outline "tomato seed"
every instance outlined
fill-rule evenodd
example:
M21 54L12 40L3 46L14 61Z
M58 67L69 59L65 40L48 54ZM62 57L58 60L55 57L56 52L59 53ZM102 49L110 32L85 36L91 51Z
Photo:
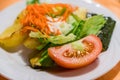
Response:
M93 49L94 49L94 45L90 42L84 40L83 42L85 46L85 49L81 51L77 50L79 51L75 50L74 50L71 52L67 50L63 55L63 56L71 58L74 57L78 57L76 58L82 57L89 54L89 52L90 54Z

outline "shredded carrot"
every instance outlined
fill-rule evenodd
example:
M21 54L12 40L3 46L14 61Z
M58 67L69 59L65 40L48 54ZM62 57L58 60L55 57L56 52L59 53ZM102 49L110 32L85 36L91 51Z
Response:
M22 29L24 30L22 31L27 32L28 30L36 32L38 31L38 29L28 26L27 26Z
M22 19L22 23L24 27L23 30L24 32L29 31L40 31L47 34L47 35L51 34L50 30L48 26L48 23L46 22L50 21L46 18L46 16L50 16L51 17L53 22L55 22L54 17L53 19L50 15L52 14L57 15L61 14L58 12L56 12L52 9L56 7L66 8L66 10L63 14L63 15L60 16L58 20L64 21L69 15L70 14L77 8L73 8L71 5L67 4L58 3L56 4L48 4L42 3L44 4L40 4L28 5L26 8L26 14L24 18ZM59 32L56 34L60 34Z

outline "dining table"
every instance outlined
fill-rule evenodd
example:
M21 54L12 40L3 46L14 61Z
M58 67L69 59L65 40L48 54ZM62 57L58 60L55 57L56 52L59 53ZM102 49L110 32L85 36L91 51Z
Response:
M95 2L107 8L120 19L120 0L92 0ZM120 60L112 69L103 75L96 79L97 80L120 80ZM21 0L0 0L0 12L11 5ZM0 72L0 80L9 80L9 78L7 78L4 74L3 76Z

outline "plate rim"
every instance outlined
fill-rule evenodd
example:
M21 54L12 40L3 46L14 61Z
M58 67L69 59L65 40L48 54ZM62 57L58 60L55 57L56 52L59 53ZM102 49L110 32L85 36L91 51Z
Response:
M3 12L5 10L9 9L9 7L15 6L14 5L19 4L19 2L21 2L21 1L19 1L13 4L14 4L9 6L9 7L6 8L0 12ZM109 11L110 12L116 17L116 19L118 22L119 18L116 17L115 14L113 14L114 13L109 10L107 8L101 5L101 7ZM112 68L109 69L109 70L107 70L107 72L104 73L104 74L101 74L99 77L103 75L110 71L119 61L116 62L115 64L112 66ZM4 76L8 78L9 77L1 73ZM93 2L94 4L98 4L99 3ZM120 23L120 20L119 23ZM23 1L22 1L23 2ZM100 5L100 4L99 4ZM1 15L1 14L0 14ZM97 78L98 78L98 77ZM96 78L95 79L96 79Z

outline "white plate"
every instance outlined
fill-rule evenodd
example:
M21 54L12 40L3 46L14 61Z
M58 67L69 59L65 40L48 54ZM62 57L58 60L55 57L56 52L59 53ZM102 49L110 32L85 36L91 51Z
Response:
M95 62L90 65L86 67L75 70L70 70L62 71L54 73L45 71L31 69L27 64L26 61L27 60L26 56L27 56L29 52L24 52L20 51L15 53L9 53L5 51L2 49L0 49L0 73L13 80L86 80L95 79L104 74L114 67L118 62L120 59L120 49L119 51L120 43L120 37L118 37L120 33L120 20L115 17L112 13L105 8L99 5L92 2L85 2L86 0L81 1L79 0L54 0L54 2L62 2L69 3L80 6L87 8L90 12L94 12L96 13L103 14L106 16L110 16L117 21L116 26L114 32L114 33L112 36L111 42L109 48L106 52L100 54L98 58ZM25 9L25 2L23 1L21 1L0 12L0 32L1 32L10 25L11 25L18 14L24 7ZM51 3L52 0L51 1L49 0Z

